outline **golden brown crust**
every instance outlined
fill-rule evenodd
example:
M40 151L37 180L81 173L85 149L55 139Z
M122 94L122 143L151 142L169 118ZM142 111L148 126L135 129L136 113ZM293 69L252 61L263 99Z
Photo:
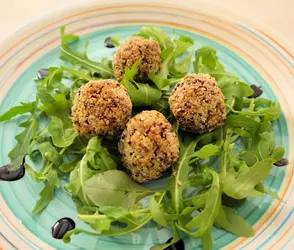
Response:
M141 58L143 58L139 67L139 73L143 73L144 75L148 76L153 69L156 73L159 69L161 64L160 47L157 41L149 40L142 38L134 37L120 45L113 58L113 69L116 80L121 80L123 76L125 69L132 67L134 63L135 63Z
M131 115L132 109L132 104L129 96L125 88L121 84L114 80L99 80L97 81L91 81L84 85L77 93L74 99L72 109L72 120L76 129L80 135L104 135L117 136L122 132Z
M185 76L176 86L169 99L171 111L178 121L179 127L185 131L195 133L202 133L211 131L222 125L226 118L226 111L224 97L214 78L213 78L207 74L191 74Z
M179 155L179 142L177 136L173 130L172 126L162 114L156 111L144 111L131 119L127 124L126 128L123 133L119 145L119 151L122 156L122 161L124 165L130 173L133 179L138 182L144 182L159 178L165 170L172 166L178 159Z

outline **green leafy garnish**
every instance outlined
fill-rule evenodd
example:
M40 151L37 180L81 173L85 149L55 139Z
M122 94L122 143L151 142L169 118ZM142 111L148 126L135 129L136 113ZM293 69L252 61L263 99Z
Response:
M118 36L111 36L110 40L112 45L116 46L120 46L119 39L120 41L120 37Z
M167 33L163 30L159 28L155 27L144 27L135 35L143 37L147 39L153 39L159 43L161 50L162 65L158 73L152 72L149 77L157 87L157 88L162 89L172 84L171 78L180 78L184 76L188 72L190 64L193 55L193 51L185 57L178 59L178 57L183 56L191 46L193 46L194 42L192 39L182 34L179 38L171 39Z
M138 83L134 81L134 78L138 71L138 67L141 61L142 60L139 60L133 65L131 69L127 68L125 71L121 84L127 89L133 104L136 106L150 106L157 103L160 99L162 95L161 91L157 88L146 83Z
M144 27L135 35L155 40L160 44L162 64L158 72L152 72L147 79L138 79L137 74L142 58L125 71L121 84L126 88L134 107L134 114L145 107L158 110L168 118L179 138L180 146L180 156L165 187L155 190L133 181L129 175L121 170L120 156L117 149L118 138L90 136L79 136L71 121L71 106L78 89L90 80L113 78L111 60L104 58L99 62L92 61L87 54L87 42L84 50L80 51L74 50L74 43L81 41L77 35L65 33L65 28L61 27L60 59L72 66L50 67L48 75L42 80L36 80L36 101L21 104L12 108L0 116L0 122L7 121L19 115L28 114L27 120L18 125L24 130L16 136L17 144L9 153L11 170L23 164L24 157L29 156L32 161L38 163L42 160L43 164L40 168L24 163L28 175L35 181L45 183L38 200L32 211L34 215L42 212L54 198L55 190L61 187L61 179L69 181L63 186L76 204L79 219L89 224L92 230L76 229L69 231L63 238L64 242L69 242L72 235L83 233L94 236L118 236L136 231L152 221L160 228L172 228L175 237L168 242L152 247L151 250L163 250L180 240L180 232L201 240L205 250L209 250L213 248L212 230L214 226L241 237L252 237L254 232L251 226L232 209L247 202L247 197L256 198L267 195L281 201L280 197L264 185L263 181L269 175L274 163L282 159L285 153L284 147L275 143L272 125L279 117L281 112L279 104L265 98L252 98L253 89L234 74L228 71L218 58L216 50L206 45L193 52L194 40L185 35L171 37L162 29L155 27ZM227 118L224 125L213 131L198 135L182 132L170 111L168 100L175 85L191 70L191 65L194 73L206 73L215 78L225 98ZM111 36L111 44L119 46L119 37ZM210 167L211 161L216 163L214 167Z
M40 193L40 197L35 206L32 212L34 214L40 213L50 202L50 201L54 199L54 192L55 188L59 188L60 186L60 182L58 177L57 170L51 168L47 175L46 180L47 178L47 184L46 182L45 186Z
M108 78L113 77L113 73L111 65L111 60L110 62L107 58L103 58L101 62L95 62L89 59L86 53L87 52L84 52L76 51L72 49L67 45L68 41L68 35L65 35L61 33L62 37L62 42L60 48L60 59L67 62L71 63L74 66L79 66L84 68L88 70L93 74L97 74L103 78L105 79Z
M234 234L235 235L242 237L250 237L254 236L254 232L251 226L241 217L234 212L233 209L225 206L222 206L218 215L215 220L215 224L216 226Z
M27 121L21 124L20 125L20 126L25 128L22 132L15 137L17 141L17 143L15 147L10 151L8 155L11 161L10 163L10 167L12 170L17 168L22 164L23 160L23 159L28 152L29 150L30 144L36 131L37 127L37 122L34 116L31 116Z
M15 106L13 107L8 111L2 115L0 117L0 122L7 121L18 115L19 115L27 113L33 113L35 109L35 102L29 102L27 103L21 102L21 105L19 106Z
M98 207L103 206L114 206L118 207L131 208L136 202L145 197L153 193L154 191L145 188L136 183L125 173L121 171L115 170L110 170L105 172L97 174L84 183L84 192L94 205Z
M52 138L54 145L61 148L67 147L71 145L77 136L77 133L74 128L72 123L69 119L65 119L63 120L60 118L56 116L51 116L51 122L48 128L48 132L49 132Z

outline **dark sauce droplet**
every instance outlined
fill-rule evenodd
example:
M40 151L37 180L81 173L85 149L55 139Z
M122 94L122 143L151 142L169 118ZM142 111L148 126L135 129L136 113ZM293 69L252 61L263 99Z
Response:
M13 170L11 170L9 169L10 165L9 164L4 166L0 167L0 181L16 181L22 178L25 174L25 169L24 165L25 161L25 157L23 160L22 166L21 164L17 169Z
M37 74L37 78L40 80L42 80L49 74L49 70L45 68L42 68L38 70L36 74Z
M70 218L62 218L55 223L52 228L52 237L56 239L62 239L65 234L69 231L74 229L75 227L75 222Z
M115 47L111 42L111 37L107 37L104 41L104 46L107 48L114 48Z
M239 200L235 199L231 197L230 197L223 193L222 196L222 197L221 201L222 205L232 208L241 207L244 203L246 200L246 198Z
M289 163L288 159L284 158L282 158L282 159L278 161L275 163L274 164L275 166L282 167L288 165Z
M250 85L251 88L254 92L252 95L247 98L256 98L262 95L263 93L263 89L262 91L261 87L259 87L256 85Z
M181 238L179 241L175 243L164 249L165 250L185 250L185 247L184 242ZM167 241L166 242L166 243L170 243L171 242L173 238L171 238Z

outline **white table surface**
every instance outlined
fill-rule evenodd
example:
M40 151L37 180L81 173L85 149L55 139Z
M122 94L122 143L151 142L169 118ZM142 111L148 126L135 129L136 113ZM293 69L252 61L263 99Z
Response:
M225 8L229 9L229 10L244 16L256 22L268 25L273 30L273 34L276 34L290 45L294 43L294 0L201 0L204 1L213 3L216 7ZM105 2L107 0L94 0L90 1L86 0L0 0L1 5L0 12L0 29L1 27L0 43L8 36L24 25L36 19L54 12L71 7L81 5L88 2L93 3ZM108 2L113 2L113 0L108 0ZM195 0L195 4L200 2Z

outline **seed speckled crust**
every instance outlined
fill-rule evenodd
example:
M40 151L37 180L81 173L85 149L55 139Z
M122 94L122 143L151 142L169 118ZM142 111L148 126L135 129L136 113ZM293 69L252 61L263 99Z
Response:
M161 64L160 47L157 41L149 40L142 38L134 37L120 45L113 58L113 69L116 80L121 80L124 74L125 69L132 67L134 63L136 63L139 59L143 57L143 58L139 67L139 72L146 76L148 76L153 69L156 73L159 69Z
M178 160L179 154L179 142L177 136L173 130L172 126L162 114L156 111L144 111L131 119L127 124L126 128L123 133L119 145L119 151L122 157L122 162L131 175L134 180L138 182L147 182L147 181L159 178L163 172L173 165Z
M120 135L129 119L132 111L132 104L129 96L125 88L121 84L114 80L100 80L96 81L91 81L80 88L74 99L72 109L72 120L76 129L80 135L105 135L116 136Z
M224 97L214 78L207 74L191 74L185 76L176 86L169 98L170 107L173 114L176 118L180 128L185 131L195 133L202 133L211 131L222 125L226 118L226 111Z

